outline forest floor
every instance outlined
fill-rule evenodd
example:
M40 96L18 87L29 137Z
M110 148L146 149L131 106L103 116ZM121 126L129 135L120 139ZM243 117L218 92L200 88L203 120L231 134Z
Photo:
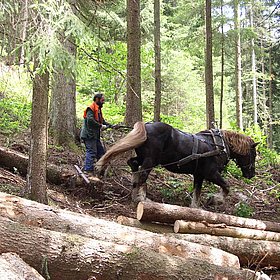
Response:
M136 217L135 207L131 202L131 173L126 163L126 161L132 153L127 153L113 162L108 171L105 179L100 184L77 186L70 183L58 186L54 185L48 185L48 193L50 201L50 205L55 205L61 208L88 214L98 217L107 219L114 220L120 215L132 217ZM230 193L225 204L217 207L209 206L206 203L210 196L219 191L219 188L209 183L205 182L202 191L202 209L228 214L265 220L269 221L280 222L280 170L279 166L270 167L265 170L259 169L257 164L255 178L248 180L241 178L236 178L227 172L224 175L230 185ZM174 204L184 206L189 206L191 201L192 191L192 175L182 175L171 173L157 166L151 173L147 182L147 197L152 200L158 202ZM50 139L49 144L48 157L48 161L64 168L66 168L76 173L74 163L82 167L83 163L85 150L83 145L73 151L65 148L56 146L52 144ZM0 191L17 195L21 195L21 191L26 183L25 179L18 174L16 169L11 172L0 167ZM7 137L0 134L0 146L6 146L17 151L28 154L29 139L29 133L27 132L11 139L9 141ZM119 131L107 131L104 135L106 146L109 146L126 133ZM273 275L272 280L280 280L280 275L278 271L277 275Z

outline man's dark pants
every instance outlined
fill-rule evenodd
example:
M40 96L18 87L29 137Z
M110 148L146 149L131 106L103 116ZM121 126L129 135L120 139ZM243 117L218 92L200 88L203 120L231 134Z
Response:
M86 156L85 160L84 171L94 171L94 162L100 159L104 154L105 153L104 148L100 140L101 139L83 139L84 142L86 147Z

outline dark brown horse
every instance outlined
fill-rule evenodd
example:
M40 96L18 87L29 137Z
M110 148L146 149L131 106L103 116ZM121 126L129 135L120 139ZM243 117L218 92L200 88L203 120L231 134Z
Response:
M222 192L212 199L214 203L223 202L229 191L229 184L222 178L221 173L230 159L234 159L242 171L243 176L247 178L252 178L255 174L256 143L249 137L242 134L225 130L208 130L193 134L185 133L161 122L149 123L138 122L134 125L134 129L109 149L106 153L97 163L96 168L101 175L110 161L118 155L130 150L135 149L137 156L129 159L127 163L131 167L133 174L133 181L132 200L136 202L141 201L146 199L146 185L145 183L150 172L155 166L160 165L172 172L186 174L193 174L194 178L194 193L191 205L193 207L198 207L200 203L200 195L203 181L206 180L218 185L222 188Z

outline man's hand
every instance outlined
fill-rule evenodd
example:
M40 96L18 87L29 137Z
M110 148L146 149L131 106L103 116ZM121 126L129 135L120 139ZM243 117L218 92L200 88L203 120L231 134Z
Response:
M102 124L100 129L103 130L107 129L108 126L104 125L103 126Z
M110 128L114 129L118 129L119 128L119 124L114 124L116 125L111 125Z

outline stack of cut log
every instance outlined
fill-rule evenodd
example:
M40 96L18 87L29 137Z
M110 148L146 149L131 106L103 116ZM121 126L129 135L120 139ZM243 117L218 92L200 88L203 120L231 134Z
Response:
M111 280L121 279L126 280L143 279L156 280L190 279L194 280L203 279L212 280L216 279L241 280L256 279L254 272L247 270L241 270L238 257L232 254L219 249L176 238L175 236L159 234L140 229L124 226L114 222L95 218L88 215L77 213L55 208L18 197L0 192L0 254L11 252L18 255L25 263L34 268L48 279L56 280L67 280L71 279L80 280L86 279ZM9 279L3 271L1 279Z
M137 220L125 217L119 217L118 222L122 224L137 227L155 232L166 233L167 236L172 236L178 239L214 247L238 256L241 266L252 266L265 267L272 266L280 269L280 223L250 219L206 211L204 210L178 206L151 202L139 202L137 209ZM170 233L171 231L176 233Z

